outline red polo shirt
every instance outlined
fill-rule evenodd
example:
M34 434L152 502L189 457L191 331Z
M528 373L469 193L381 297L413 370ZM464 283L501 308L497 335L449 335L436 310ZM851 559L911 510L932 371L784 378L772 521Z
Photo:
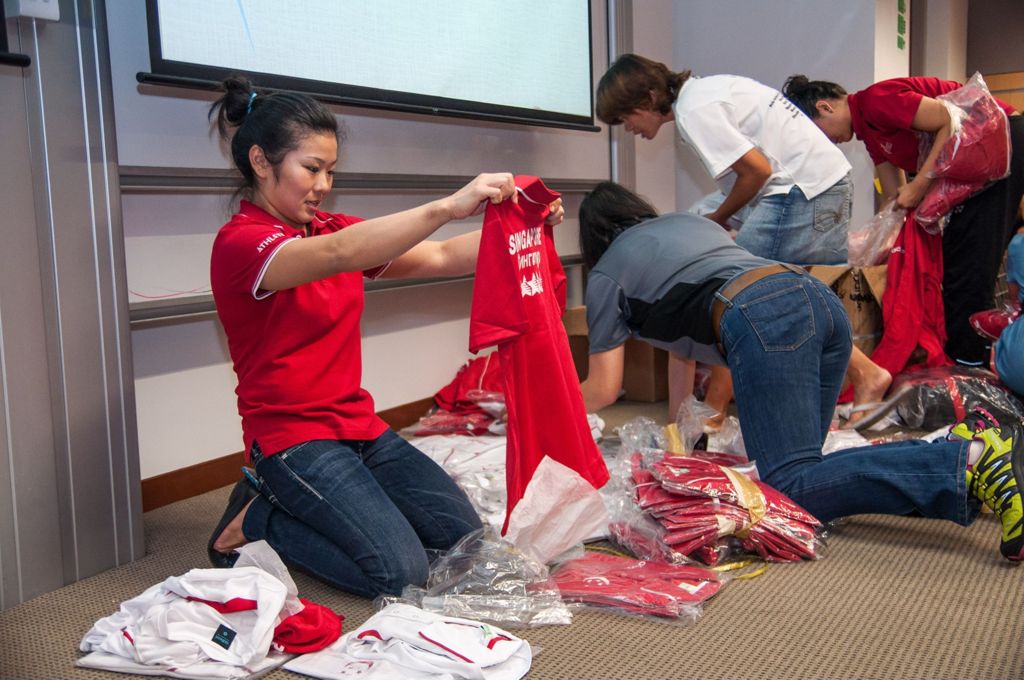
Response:
M361 343L359 325L364 303L363 272L347 272L282 291L265 291L258 286L272 258L295 239L305 237L302 231L280 223L274 216L244 200L238 213L217 233L211 256L211 282L218 315L224 327L238 383L236 390L246 453L257 440L264 455L272 454L304 441L319 439L374 439L388 427L375 414L372 397L361 386ZM355 217L317 212L310 226L311 236L332 233L362 220ZM382 272L383 267L364 274L372 277Z
M919 133L910 127L924 96L934 98L960 88L961 83L930 77L906 77L881 81L848 96L854 134L863 141L875 166L887 162L907 172L916 172L919 166ZM997 103L1009 115L1014 112L1014 107L997 99Z

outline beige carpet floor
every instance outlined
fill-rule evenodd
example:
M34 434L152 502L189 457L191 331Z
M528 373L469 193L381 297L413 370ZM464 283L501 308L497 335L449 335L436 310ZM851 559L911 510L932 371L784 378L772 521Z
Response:
M867 516L849 519L834 530L826 557L815 562L770 566L761 577L730 583L707 607L699 622L683 627L596 611L579 612L570 626L515 631L542 649L528 677L590 679L749 678L1007 679L1024 677L1024 569L1008 564L998 555L998 524L990 514L967 529L928 519ZM94 621L115 611L121 601L168 577L205 564L205 540L226 503L228 487L146 513L147 554L144 558L29 601L0 614L0 678L21 680L118 678L126 676L74 668L78 642ZM302 596L329 606L345 616L345 629L353 629L373 613L370 601L340 593L302 574L294 574ZM660 418L656 405L626 405L606 414L610 425L641 412ZM265 677L273 680L304 677L279 669Z

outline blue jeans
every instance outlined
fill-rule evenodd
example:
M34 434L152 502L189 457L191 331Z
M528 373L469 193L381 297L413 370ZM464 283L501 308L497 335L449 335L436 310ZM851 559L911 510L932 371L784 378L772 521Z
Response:
M827 285L807 275L785 272L766 277L737 293L722 316L720 332L735 391L735 398L746 449L764 482L783 492L822 521L863 513L903 515L917 513L966 525L976 517L980 504L968 494L965 476L968 442L902 442L849 449L823 456L822 449L851 352L851 327L840 301Z
M446 550L462 537L482 525L466 495L435 462L389 429L374 441L316 440L298 444L274 455L264 456L255 443L251 453L261 490L243 520L243 532L249 541L264 539L289 563L340 589L370 598L383 593L399 594L406 584L424 585L428 574L427 549Z
M735 242L757 256L798 265L839 264L847 262L847 235L851 214L852 185L848 175L827 190L809 201L795 185L787 194L770 195L760 199L745 218Z

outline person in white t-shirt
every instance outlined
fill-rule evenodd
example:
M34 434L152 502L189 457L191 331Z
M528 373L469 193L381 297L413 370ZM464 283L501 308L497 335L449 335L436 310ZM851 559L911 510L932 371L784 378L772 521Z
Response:
M623 54L611 66L599 82L596 99L597 118L609 125L623 124L628 132L652 140L665 123L674 122L682 141L691 147L720 187L719 197L702 200L693 210L728 229L739 226L736 242L757 256L797 265L838 264L847 261L847 232L850 219L852 189L849 162L816 125L777 90L746 77L729 75L693 76L690 71L672 72L666 65L634 54ZM849 367L857 406L876 402L886 393L893 377L856 348ZM722 370L714 373L706 402L723 413L731 398L731 388ZM670 392L670 409L676 408L686 392Z

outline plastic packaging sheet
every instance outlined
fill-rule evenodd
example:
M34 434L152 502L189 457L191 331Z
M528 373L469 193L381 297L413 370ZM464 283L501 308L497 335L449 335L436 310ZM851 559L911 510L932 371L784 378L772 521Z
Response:
M905 384L913 385L911 392L902 399L897 407L897 412L906 425L912 428L930 430L950 425L960 420L976 406L984 407L1001 422L1006 422L1024 417L1024 405L1000 383L996 375L984 369L958 366L948 366L904 373L897 376L893 390Z
M863 226L852 228L848 231L848 263L856 267L865 267L883 264L887 261L892 247L906 220L907 213L905 209L896 207L894 202L876 214Z
M992 182L1007 176L1010 170L1011 144L1007 116L992 96L982 76L976 72L962 87L936 98L947 107L952 122L950 138L944 144L929 175L935 179L916 211L915 218L925 229L933 233L942 230L939 220L953 208ZM923 135L919 157L923 161L931 146L931 140Z
M298 596L297 588L287 568L275 550L264 540L251 542L236 549L238 553L238 558L234 566L235 568L250 566L256 567L273 576L283 583L287 592L286 598L278 617L278 623L289 617L300 613L305 608Z
M506 438L493 436L473 437L437 436L409 439L410 443L440 465L468 496L474 508L487 525L500 528L504 522L507 499L505 467L506 451Z
M722 578L714 572L701 567L641 560L589 551L585 556L564 562L555 568L552 575L565 601L615 610L624 613L689 623L695 622L703 613L703 603L716 594L724 584Z
M697 400L695 396L691 394L682 401L678 409L674 423L679 436L681 447L671 448L676 453L687 454L697 448L707 448L706 445L702 447L698 445L705 433L705 424L709 419L720 415L718 411L702 402Z
M406 586L400 598L388 597L377 598L377 609L397 601L415 605L427 611L450 616L481 620L509 627L528 627L570 623L573 615L562 601L558 588L550 578L547 567L526 557L510 543L498 537L494 529L485 528L469 534L436 560L431 566L426 587Z

